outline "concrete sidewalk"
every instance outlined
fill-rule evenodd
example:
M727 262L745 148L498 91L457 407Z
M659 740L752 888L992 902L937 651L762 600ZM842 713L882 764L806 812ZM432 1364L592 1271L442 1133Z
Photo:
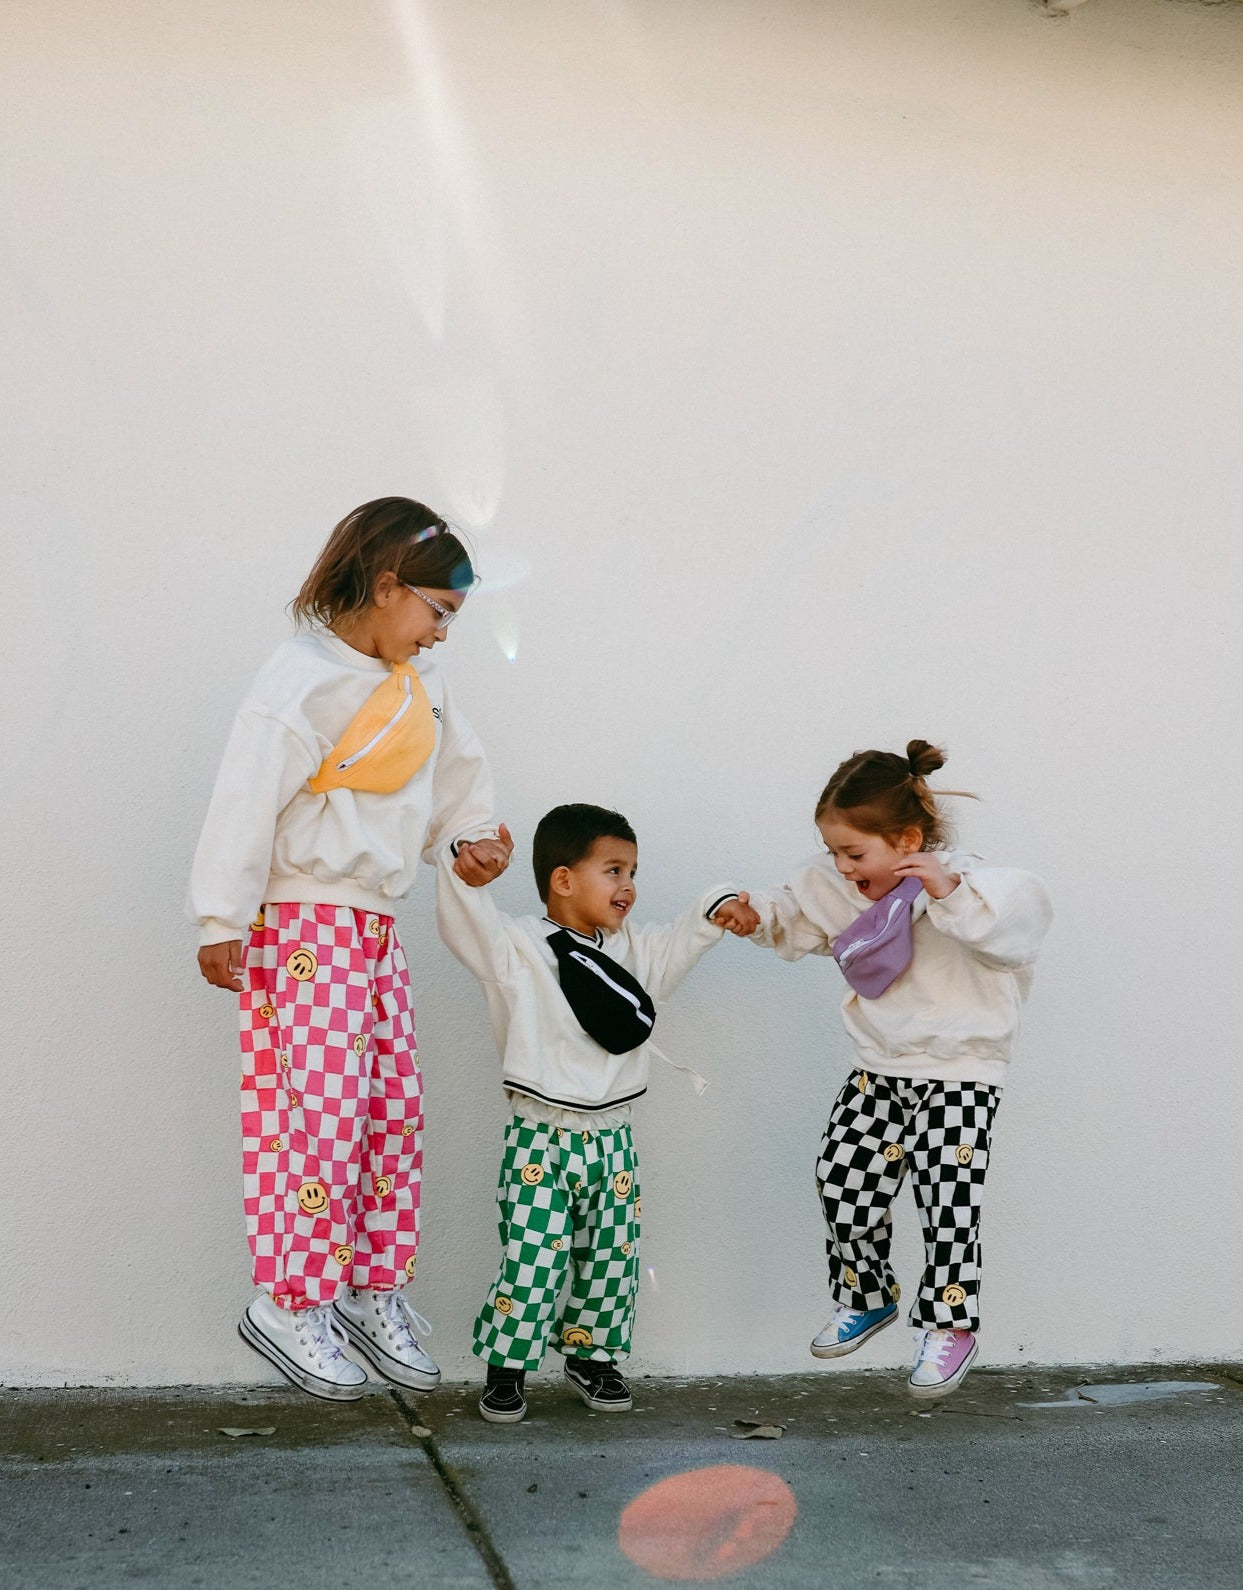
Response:
M633 1413L593 1416L557 1377L555 1363L527 1385L532 1411L524 1425L495 1428L477 1418L477 1387L451 1386L426 1397L377 1389L358 1403L335 1407L286 1388L230 1390L0 1392L0 1583L8 1590L90 1590L145 1581L162 1587L482 1587L628 1587L708 1577L744 1587L1048 1590L1238 1590L1243 1583L1243 1369L1220 1366L1034 1373L976 1371L945 1404L912 1404L899 1374L832 1371L772 1380L637 1381ZM636 1497L667 1477L724 1464L752 1471L686 1481L671 1507L646 1502L619 1520ZM733 1439L735 1419L784 1423L780 1440ZM741 1503L727 1494L732 1483L768 1491ZM220 1427L271 1429L272 1434L227 1437ZM1182 1383L1146 1395L1140 1383ZM733 1569L771 1545L763 1562ZM1123 1388L1075 1393L1081 1384Z

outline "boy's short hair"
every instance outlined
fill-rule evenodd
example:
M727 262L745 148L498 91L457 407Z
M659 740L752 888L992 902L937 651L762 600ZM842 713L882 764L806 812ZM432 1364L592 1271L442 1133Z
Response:
M636 835L628 822L620 813L589 804L575 803L556 807L547 813L537 825L533 840L532 857L536 883L541 900L547 903L552 872L559 866L573 867L589 854L597 840L604 838L621 839L637 845Z

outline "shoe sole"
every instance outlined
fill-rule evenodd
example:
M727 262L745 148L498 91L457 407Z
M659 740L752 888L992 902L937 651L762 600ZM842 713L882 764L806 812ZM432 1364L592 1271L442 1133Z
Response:
M917 1385L908 1379L908 1389L912 1397L918 1400L934 1400L950 1394L959 1386L973 1364L978 1353L978 1342L973 1344L972 1349L952 1377L936 1385L930 1386Z
M366 1335L364 1331L333 1305L333 1316L345 1331L351 1343L385 1379L406 1389L431 1390L439 1384L441 1377L439 1369L432 1375L411 1368L390 1357Z
M262 1334L244 1314L238 1326L238 1332L247 1345L270 1361L288 1380L300 1389L323 1400L346 1402L362 1399L366 1390L366 1381L352 1387L343 1387L322 1377L314 1376L291 1361L279 1347Z
M813 1340L810 1349L811 1355L819 1359L829 1359L844 1356L855 1351L880 1331L896 1321L899 1312L895 1309L894 1313L873 1325L856 1337L847 1342L829 1346L817 1346Z
M496 1424L511 1424L519 1422L524 1419L528 1410L525 1402L520 1410L513 1412L500 1412L487 1409L480 1403L478 1412L485 1421Z
M625 1402L615 1401L606 1402L595 1399L588 1390L580 1386L567 1375L565 1382L574 1389L586 1405L594 1411L607 1413L627 1411L633 1409L633 1396L629 1397Z

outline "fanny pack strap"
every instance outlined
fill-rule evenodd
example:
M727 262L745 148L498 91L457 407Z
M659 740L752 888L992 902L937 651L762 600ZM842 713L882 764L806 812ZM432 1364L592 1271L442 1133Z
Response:
M687 1075L691 1078L696 1096L701 1097L710 1085L709 1081L691 1067L674 1061L661 1050L652 1040L647 1047L663 1062L671 1068Z

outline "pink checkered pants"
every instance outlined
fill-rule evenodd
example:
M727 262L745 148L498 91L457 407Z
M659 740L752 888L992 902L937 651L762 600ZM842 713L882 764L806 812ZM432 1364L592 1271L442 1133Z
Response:
M247 938L240 1008L244 1201L255 1279L280 1305L294 1309L329 1304L344 1286L392 1290L412 1276L418 1244L422 1154L422 1092L407 966L391 917L329 904L279 903L263 907Z

